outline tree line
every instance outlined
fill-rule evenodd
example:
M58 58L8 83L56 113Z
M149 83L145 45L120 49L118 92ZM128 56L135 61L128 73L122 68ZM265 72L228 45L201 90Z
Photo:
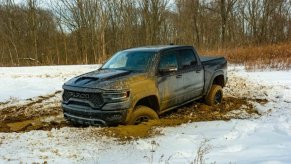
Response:
M203 0L53 0L49 1L41 0L25 0L21 3L17 3L13 0L0 0L0 66L40 65L57 64L81 64L102 63L116 51L131 47L147 45L158 45L171 43L193 45L199 49L209 49L226 48L287 42L291 40L291 0L285 0L211 0L207 1Z

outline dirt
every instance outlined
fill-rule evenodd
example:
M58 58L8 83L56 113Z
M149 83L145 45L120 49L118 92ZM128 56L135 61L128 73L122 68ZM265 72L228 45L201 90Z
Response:
M19 105L13 105L5 107L0 110L0 132L25 132L33 130L50 130L53 128L59 128L71 125L65 121L62 115L62 110L61 110L59 98L60 98L60 90L50 95L45 96L41 96L35 99L29 99L26 103ZM1 105L7 105L7 103Z
M196 102L187 105L183 107L161 115L159 120L155 120L138 125L125 126L121 125L116 127L98 128L92 128L88 135L106 136L116 138L119 140L130 140L140 138L145 138L160 134L159 127L174 127L186 123L204 121L224 120L227 121L231 119L243 119L255 116L259 116L258 112L255 109L251 102L255 102L263 104L269 101L262 99L253 99L230 97L224 97L222 104L215 106L208 106L202 103ZM73 127L70 123L64 120L60 104L60 92L55 93L50 95L29 100L27 103L21 105L4 107L0 111L0 132L26 132L34 130L47 130L49 131L54 128Z
M231 119L244 119L252 117L258 117L259 114L252 104L253 99L241 99L233 97L227 97L223 99L222 104L215 106L208 106L202 103L195 102L191 104L189 104L182 108L177 109L160 116L160 119L147 122L139 125L135 125L127 126L121 125L116 127L104 128L100 130L96 131L92 130L91 133L98 135L103 135L115 138L119 140L124 141L141 138L145 138L160 134L159 128L166 127L174 127L186 123L205 121L211 121L222 120L227 121ZM264 99L255 99L255 101L262 104L268 101Z

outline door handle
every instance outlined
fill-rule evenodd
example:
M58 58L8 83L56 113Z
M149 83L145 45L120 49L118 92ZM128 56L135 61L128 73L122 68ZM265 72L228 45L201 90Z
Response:
M177 78L181 78L183 76L180 74L175 77Z

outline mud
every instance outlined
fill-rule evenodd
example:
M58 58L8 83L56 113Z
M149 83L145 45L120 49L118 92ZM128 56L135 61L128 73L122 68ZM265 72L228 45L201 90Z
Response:
M92 130L91 133L95 133L95 135L103 135L115 138L119 140L124 141L141 138L145 138L153 136L161 133L160 129L164 127L174 127L186 123L205 121L213 121L222 120L227 121L231 119L245 119L253 117L256 118L260 115L251 103L255 101L262 104L268 101L264 99L241 99L233 97L227 97L223 99L223 103L219 105L215 106L208 106L202 103L195 102L191 104L186 105L185 107L174 110L161 116L159 120L155 120L145 123L139 125L131 126L122 126L106 128L96 131Z
M252 104L254 102L264 104L268 102L266 99L253 99L230 97L224 97L222 104L215 106L208 106L202 103L196 102L187 105L183 107L161 115L159 120L155 120L135 126L127 126L121 125L116 127L98 128L91 128L90 132L86 131L87 135L100 136L106 136L116 138L119 140L130 140L140 138L146 138L155 135L161 134L160 128L165 127L174 127L186 123L205 121L223 120L227 121L231 119L244 119L252 117L256 117L260 116ZM0 132L26 132L34 130L50 130L54 128L73 127L70 123L64 120L60 104L60 92L55 93L47 96L37 98L33 100L28 100L28 102L21 105L14 105L3 108L0 111Z
M26 103L15 105L8 105L10 103L1 104L0 106L6 105L7 107L0 109L0 132L25 132L33 130L50 130L53 128L59 128L67 126L71 126L64 119L62 115L62 111L60 105L60 90L50 95L45 96L41 96L35 99L26 100Z

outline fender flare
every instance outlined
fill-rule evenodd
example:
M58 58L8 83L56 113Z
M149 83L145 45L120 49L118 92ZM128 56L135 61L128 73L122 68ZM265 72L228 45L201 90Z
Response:
M209 92L211 87L212 87L214 79L218 76L222 75L223 77L224 75L224 71L222 70L218 70L214 72L212 76L208 86L207 89L206 95L208 95Z
M160 108L159 104L160 100L156 93L148 93L146 94L139 94L136 96L132 98L133 103L131 104L131 108L128 109L127 114L126 121L124 122L128 122L131 117L132 114L136 105L141 99L152 96L156 97L156 98L158 102L158 108ZM158 113L160 109L157 109L159 110L158 111L154 111Z
M134 108L138 102L140 100L147 97L153 96L157 99L158 103L159 106L160 99L159 101L159 96L155 93L148 93L146 94L140 94L133 98L134 102L132 104L132 108Z

